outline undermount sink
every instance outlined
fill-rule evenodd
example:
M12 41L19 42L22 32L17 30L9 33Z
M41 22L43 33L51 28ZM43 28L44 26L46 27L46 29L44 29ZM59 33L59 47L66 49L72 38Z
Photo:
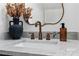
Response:
M31 40L29 39L29 40L26 39L25 41L22 42L20 42L14 45L14 47L26 48L26 49L29 49L35 51L35 50L41 51L41 53L49 53L49 55L52 55L53 54L53 55L72 55L72 53L78 49L78 46L76 45L77 43L76 41L75 44L72 41L68 41L68 42L61 42L58 40L57 39L52 39L52 40L45 40L44 38L43 40L37 40L36 38L35 40ZM40 53L40 52L39 53Z
M13 46L18 47L22 47L35 49L46 50L52 50L54 48L52 47L57 48L56 45L59 43L57 41L47 40L25 40L25 41L18 43Z

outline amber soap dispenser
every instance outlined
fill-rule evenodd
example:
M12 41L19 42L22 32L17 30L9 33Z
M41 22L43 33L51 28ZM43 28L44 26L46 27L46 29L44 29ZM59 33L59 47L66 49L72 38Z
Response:
M61 23L62 27L61 25L60 32L60 41L67 41L67 28L66 28L64 23Z

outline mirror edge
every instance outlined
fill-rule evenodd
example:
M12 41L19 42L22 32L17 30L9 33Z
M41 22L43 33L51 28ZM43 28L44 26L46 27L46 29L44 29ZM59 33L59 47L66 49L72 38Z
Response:
M62 7L62 15L59 20L60 21L58 21L54 23L45 23L41 26L48 25L56 25L57 24L63 19L64 15L64 5L65 4L61 3Z
M62 7L62 15L59 20L60 21L58 21L54 23L44 23L42 26L41 24L42 27L46 25L56 25L57 24L63 19L64 15L64 5L65 4L61 3ZM27 23L30 25L34 25L36 24L31 24Z

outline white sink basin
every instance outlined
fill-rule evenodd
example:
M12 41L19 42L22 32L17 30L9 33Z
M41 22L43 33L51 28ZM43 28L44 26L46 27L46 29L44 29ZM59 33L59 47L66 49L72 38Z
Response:
M14 45L15 47L27 49L25 50L27 51L39 54L48 55L56 55L56 53L57 51L55 50L59 50L57 45L58 43L56 39L56 41L48 40L25 40L25 41L18 43Z
M40 54L40 50L42 54L43 52L45 54L46 53L50 55L72 55L72 53L78 49L79 45L77 44L79 44L76 40L74 43L73 41L61 42L60 41L56 39L52 40L46 40L42 39L44 40L26 40L22 42L16 44L13 46L17 47L29 49L29 50L33 51L37 50Z
M47 40L26 40L26 41L16 44L15 43L15 47L22 47L35 49L46 50L52 50L54 47L54 49L58 47L56 45L59 43L57 41Z

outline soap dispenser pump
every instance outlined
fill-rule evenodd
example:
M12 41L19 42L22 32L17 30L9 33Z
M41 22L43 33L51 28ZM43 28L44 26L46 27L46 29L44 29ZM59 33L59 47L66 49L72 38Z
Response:
M64 23L61 23L62 27L60 29L60 41L67 41L67 28L66 28Z

